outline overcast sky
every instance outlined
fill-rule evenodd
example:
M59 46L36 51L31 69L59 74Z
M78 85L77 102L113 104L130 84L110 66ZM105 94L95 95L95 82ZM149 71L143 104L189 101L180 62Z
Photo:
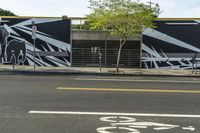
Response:
M66 15L70 17L83 17L90 12L88 8L89 4L88 0L0 0L0 8L6 9L11 11L18 15L23 16L59 16ZM162 17L187 17L185 18L192 17L200 17L200 0L153 0L151 1L157 3L161 6L161 10L163 10L163 13L159 16ZM150 1L148 0L141 0L144 2Z

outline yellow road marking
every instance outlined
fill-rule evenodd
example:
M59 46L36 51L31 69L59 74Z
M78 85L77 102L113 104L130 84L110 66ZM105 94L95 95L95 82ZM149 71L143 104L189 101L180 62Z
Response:
M161 93L189 93L200 94L200 90L165 90L159 89L161 90L157 89L122 89L106 88L81 88L65 87L59 87L55 89L59 90L63 90L74 91L101 91L116 92L145 92L143 93L147 92L146 93L150 92Z
M102 78L95 78L97 79L93 78L91 79L89 78L74 78L75 80L90 81L106 81L121 82L154 82L158 83L156 82L163 83L195 83L200 84L200 81L196 81L192 80L194 81L190 81L186 80L188 81L180 80L154 80L156 79L152 80L147 80L133 79L118 79L112 78L108 79Z

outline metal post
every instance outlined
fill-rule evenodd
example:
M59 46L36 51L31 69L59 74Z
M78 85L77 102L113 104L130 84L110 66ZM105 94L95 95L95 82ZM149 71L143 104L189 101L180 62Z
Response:
M36 51L35 50L35 39L33 39L34 47L34 71L36 69L35 62Z
M150 53L151 62L150 63L150 67L152 70L153 64L153 57Z
M192 73L194 73L194 62L192 62Z
M70 51L71 49L70 54L70 67L74 66L73 65L73 50L72 46L73 46L72 33L72 25L71 27L72 23L72 20L70 20Z
M11 61L13 70L15 69L16 58L14 53L16 52L13 50L10 52L12 53L11 57Z
M128 56L129 62L128 60L129 64L128 62L130 68L131 66L131 49L128 49L128 54L129 58Z
M197 74L197 70L198 60L196 63L195 74Z
M103 53L99 52L99 64L100 72L102 72L102 54Z
M94 58L96 51L94 50L94 52L92 54L92 63L94 67ZM95 50L97 48L94 47Z
M35 50L36 44L35 45L36 40L36 36L37 28L35 24L35 21L32 21L32 36L34 48L34 55L33 53L34 57L34 71L36 68L36 62L35 64L36 58L35 60L36 52Z

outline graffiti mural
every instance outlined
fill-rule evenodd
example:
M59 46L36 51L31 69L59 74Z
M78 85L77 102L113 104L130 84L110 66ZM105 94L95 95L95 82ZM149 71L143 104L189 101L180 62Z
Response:
M145 29L144 34L143 32L142 53L142 64L144 68L148 68L148 69L152 68L161 69L191 69L193 64L192 59L196 54L197 56L196 60L200 60L200 36L199 38L200 30L200 21L198 20L160 20L156 22L157 24L157 28L153 29L149 28ZM197 67L200 68L200 64L197 64Z
M71 32L71 21L67 19L63 20L60 18L18 18L1 18L0 31L0 64L9 64L13 63L20 65L34 65L34 58L35 56L37 66L71 66ZM32 22L34 21L37 28L36 36L35 53L34 50L34 46L32 36Z

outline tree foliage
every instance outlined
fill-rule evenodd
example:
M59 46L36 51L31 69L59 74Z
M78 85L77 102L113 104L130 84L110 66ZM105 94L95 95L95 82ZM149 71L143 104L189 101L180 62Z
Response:
M157 17L159 14L159 6L157 5L153 7L150 7L149 5L136 1L136 2L132 0L90 0L90 9L92 9L92 12L88 17L90 21L91 25L91 29L106 30L110 30L114 35L118 35L123 38L126 38L131 35L136 34L141 34L142 32L143 27L155 27L154 23L153 22Z
M141 35L144 28L147 27L151 28L155 27L155 26L154 22L159 14L160 10L159 6L157 3L155 6L151 6L146 4L139 1L127 0L90 0L90 7L89 7L92 11L92 13L87 16L89 20L91 28L91 29L96 30L108 30L114 35L116 35L120 37L120 43L118 56L117 65L117 72L118 70L119 61L121 50L121 49L125 43L128 37L137 34Z
M15 14L8 10L3 10L5 9L0 8L0 16L17 16Z
M72 24L72 29L79 29L86 30L90 30L90 22L89 21L85 21L84 24Z

